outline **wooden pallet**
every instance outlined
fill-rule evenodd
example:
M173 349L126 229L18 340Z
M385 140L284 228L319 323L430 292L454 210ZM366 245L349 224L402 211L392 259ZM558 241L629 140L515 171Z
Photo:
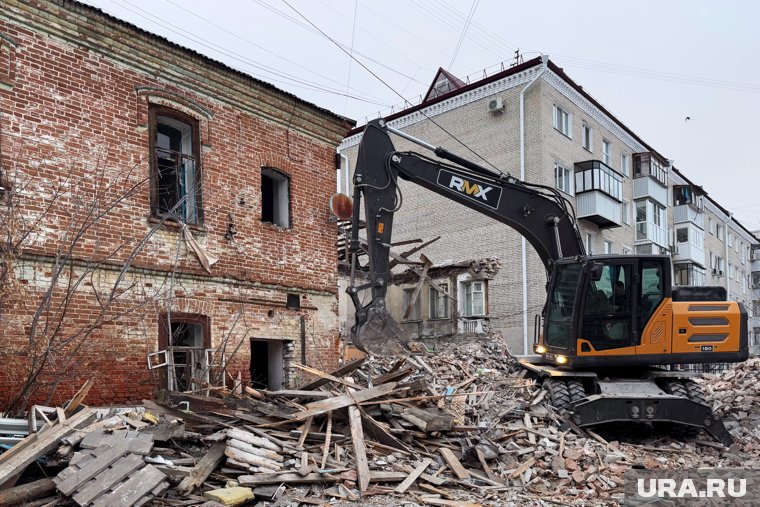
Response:
M124 432L112 434L99 433L91 437L82 451L75 454L68 467L54 478L58 491L71 498L80 506L92 505L97 507L124 506L141 506L163 492L168 486L167 477L154 466L144 463L142 455L149 453L152 446L152 438L148 435L132 434Z

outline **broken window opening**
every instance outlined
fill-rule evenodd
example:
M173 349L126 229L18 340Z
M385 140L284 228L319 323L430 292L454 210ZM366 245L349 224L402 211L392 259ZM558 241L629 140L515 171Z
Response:
M262 195L261 203L262 207L261 221L271 223L283 228L290 228L290 221L289 214L290 208L289 177L276 169L264 167L262 171L261 185Z
M196 120L181 113L164 108L155 108L151 110L152 178L151 196L152 202L152 214L158 218L166 218L170 220L180 220L188 224L198 224L202 222L201 192L200 187L201 177L199 151L198 124Z
M283 379L283 344L282 340L251 339L250 367L251 385L254 389L278 390L282 389Z
M160 317L159 340L159 348L165 351L165 364L160 366L166 366L166 381L167 389L180 392L201 390L210 387L212 362L217 360L210 355L210 326L208 317L202 315L188 314L165 314Z

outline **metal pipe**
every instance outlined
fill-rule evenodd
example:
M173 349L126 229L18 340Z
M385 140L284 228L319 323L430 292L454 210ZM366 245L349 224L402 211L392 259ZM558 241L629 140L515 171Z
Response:
M520 153L520 180L525 182L525 130L524 93L546 72L548 65L548 55L542 55L542 68L537 74L520 92L519 107L519 111ZM523 354L528 356L528 297L527 292L528 288L527 269L527 243L524 237L521 240L522 280L523 326L523 343L524 345Z
M345 181L345 189L342 193L349 195L350 181L350 162L347 156L342 154L343 153L337 152L341 158L345 163L344 177ZM337 192L341 194L341 183L340 178L337 178Z

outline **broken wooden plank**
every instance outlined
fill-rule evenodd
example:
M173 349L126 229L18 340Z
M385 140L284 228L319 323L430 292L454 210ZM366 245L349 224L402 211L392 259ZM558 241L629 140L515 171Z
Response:
M439 448L439 452L442 456L448 465L457 477L461 480L467 480L471 478L469 473L462 465L460 461L456 457L450 449L443 447Z
M380 443L391 448L407 453L411 452L408 446L395 437L388 431L384 425L376 421L363 410L360 408L361 415L364 428L367 434L375 440Z
M246 463L252 465L265 468L271 470L277 471L283 468L281 464L270 459L251 454L227 445L224 452L226 456L238 462Z
M88 423L96 415L91 409L85 408L63 422L57 424L40 434L31 435L25 439L31 439L30 443L21 447L17 453L10 452L0 455L0 486L21 472L39 457L48 453L58 445L60 441L79 427Z
M348 375L358 369L364 362L366 358L360 358L341 367L330 373L330 376L337 378ZM318 388L331 382L331 380L324 378L320 378L316 380L305 384L296 388L300 390L310 391Z
M327 460L329 453L332 434L332 425L333 421L332 412L328 412L327 417L327 421L326 436L325 441L323 447L322 460L321 458L320 468L324 469L326 465Z
M234 439L229 439L226 446L235 448L247 453L273 460L273 461L280 462L284 461L283 457L274 451L257 447L243 441Z
M79 444L81 448L88 449L96 449L104 445L108 445L112 447L117 446L123 447L126 452L143 455L149 455L153 447L152 435L139 433L134 435L140 438L131 438L127 436L131 433L117 431L110 434L101 429L87 434Z
M111 507L115 505L132 505L156 488L161 482L166 480L166 476L152 465L147 465L108 493L97 498L94 502L94 507Z
M451 430L455 418L452 415L443 413L436 413L426 410L414 408L406 408L399 416L415 425L421 430L426 432L441 431L447 431Z
M536 461L534 457L531 457L521 465L510 474L510 478L513 479L518 477L528 470L528 469L534 465Z
M365 491L369 485L370 477L370 473L366 454L366 450L360 412L358 406L348 406L349 422L354 450L357 475L357 480L360 492Z
M83 484L88 481L107 468L113 463L120 459L125 454L125 447L116 445L112 447L104 446L97 449L95 458L89 461L80 469L61 477L61 473L56 479L57 489L66 496L70 496Z
M303 476L297 473L276 473L249 475L242 475L237 478L238 484L248 486L255 486L269 484L276 484L280 483L285 484L342 482L344 480L337 475L323 474L314 472ZM370 482L401 482L408 476L405 472L370 471Z
M211 448L198 462L189 476L184 478L177 488L177 492L181 495L189 495L193 490L201 485L221 462L224 456L224 452L226 446L224 442L216 442Z
M258 447L273 451L277 453L282 452L282 447L275 443L269 438L257 436L249 432L237 428L227 429L227 436L233 439L242 441Z
M291 415L289 421L295 421L305 420L310 417L353 405L357 403L364 402L384 396L393 392L397 384L395 383L388 383L377 387L361 390L354 393L350 393L333 397L329 399L313 402L306 405L307 410Z
M432 459L427 458L421 462L409 475L394 491L401 494L405 493L410 486L420 477L432 462Z
M104 492L108 491L115 485L130 475L136 470L145 465L142 456L131 454L121 458L104 471L98 474L93 481L82 484L72 499L80 505L87 505Z

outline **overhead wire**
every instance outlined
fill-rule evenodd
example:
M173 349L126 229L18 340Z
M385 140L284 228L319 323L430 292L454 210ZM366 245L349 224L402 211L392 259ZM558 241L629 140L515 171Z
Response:
M188 34L186 30L147 11L127 0L109 0L114 4L163 28L208 49L219 53L231 59L251 67L281 78L282 79L273 79L269 76L259 74L258 77L264 79L310 90L340 95L345 95L342 90L321 85L283 72L268 66L260 64L236 52L229 50L202 37ZM385 103L365 97L352 94L351 98L360 101L377 105L386 105ZM257 75L247 70L245 72L255 77Z
M349 54L347 50L335 42L334 39L324 32L293 6L286 0L281 1L322 34L326 38L335 44L340 49L352 58L364 69L383 84L392 92L402 99L405 103L409 103L399 92L362 62ZM420 111L422 115L466 149L482 160L496 171L502 176L506 174L446 129L423 111Z
M478 2L480 0L473 0L469 13L464 25L460 36L449 64L448 69L452 68L461 47L463 41L472 21L472 19L477 8Z

